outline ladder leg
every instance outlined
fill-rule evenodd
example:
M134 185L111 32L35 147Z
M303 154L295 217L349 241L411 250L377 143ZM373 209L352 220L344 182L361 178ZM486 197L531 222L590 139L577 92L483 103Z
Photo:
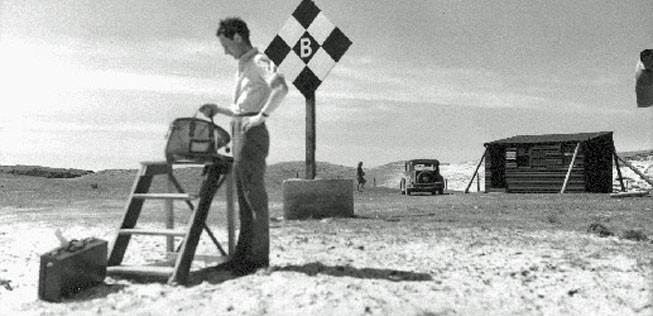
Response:
M133 186L132 190L120 228L133 228L137 221L143 206L144 200L140 199L134 199L132 194L139 193L145 193L148 191L152 181L152 175L148 173L147 166L143 166ZM131 236L129 235L117 234L110 252L107 264L109 266L120 265L122 261Z
M200 199L196 208L192 215L187 229L187 233L175 265L174 271L167 283L172 283L183 284L187 281L194 256L201 234L205 226L205 222L207 218L213 198L219 187L224 181L225 176L221 176L224 166L218 165L210 165L209 172L205 179L200 190Z
M226 195L228 231L228 246L229 256L233 256L235 253L235 224L234 217L235 219L234 198L234 177L233 168L230 167L227 174L226 183Z
M227 252L223 249L221 245L215 236L206 223L204 223L203 228L207 233L212 241L216 246L223 256L228 256ZM174 176L170 173L169 178L170 183L176 188L179 193L185 193L184 189L178 181ZM186 203L189 207L191 211L195 208L192 202L186 200ZM178 253L183 244L180 244L176 251Z

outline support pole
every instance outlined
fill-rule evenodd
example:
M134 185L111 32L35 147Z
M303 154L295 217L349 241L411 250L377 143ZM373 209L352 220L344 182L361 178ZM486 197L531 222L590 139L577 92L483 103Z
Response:
M570 176L578 154L581 143L579 142L576 147L571 161L569 165L567 173L561 190L560 193L563 194L566 190Z
M479 161L473 174L464 192L464 193L468 193L471 186L476 176L481 165L485 158L487 152L487 148L486 148L483 154L483 155Z
M620 157L615 153L615 155L618 159L620 161L625 165L628 167L638 175L645 181L651 185L652 187L653 185L653 181L652 181L648 178L643 173L638 170L631 164Z
M626 190L623 180L623 177L621 172L620 169L619 161L616 154L616 151L613 151L613 157L619 180L622 192L625 192Z
M316 174L315 149L316 149L316 125L315 102L315 92L313 91L306 95L306 164L306 179L311 180L315 178Z

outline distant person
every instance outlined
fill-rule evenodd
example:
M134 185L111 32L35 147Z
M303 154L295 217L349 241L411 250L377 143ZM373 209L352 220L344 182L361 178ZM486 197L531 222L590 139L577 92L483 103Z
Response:
M361 191L363 189L366 182L365 177L364 179L365 173L362 168L363 164L363 162L359 162L358 164L357 171L357 191Z
M648 107L653 106L653 49L645 49L640 54L640 59L638 62L636 69L636 89L637 103L638 107Z
M209 118L219 113L232 117L231 125L232 129L234 165L240 216L240 233L232 260L218 267L229 269L236 275L245 275L269 266L269 221L268 196L265 188L264 177L269 146L269 136L265 121L280 104L288 92L288 87L283 76L277 72L277 68L271 60L251 45L249 37L250 33L246 23L239 18L227 18L221 21L216 34L226 54L238 60L238 69L236 75L236 89L232 104L228 106L220 106L213 104L203 104L199 110Z

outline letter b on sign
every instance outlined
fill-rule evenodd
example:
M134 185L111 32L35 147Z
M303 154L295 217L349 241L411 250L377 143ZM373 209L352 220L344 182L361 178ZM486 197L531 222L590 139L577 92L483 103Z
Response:
M314 38L307 32L298 40L298 41L293 48L294 52L299 56L301 60L308 64L312 58L320 48L320 46Z
M301 38L300 41L300 56L302 59L310 57L313 51L311 45L311 39L309 38Z

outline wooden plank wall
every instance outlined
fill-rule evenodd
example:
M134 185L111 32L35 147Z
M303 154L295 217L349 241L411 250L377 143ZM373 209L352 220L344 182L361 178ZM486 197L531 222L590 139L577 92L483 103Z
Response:
M575 147L570 144L537 144L531 145L530 156L530 167L506 167L506 183L508 192L525 193L554 193L559 192L563 185ZM585 171L585 158L582 149L578 156L573 170L570 177L566 192L586 192Z
M556 193L560 192L564 182L567 170L563 168L555 169L543 170L523 169L518 168L514 169L507 169L506 179L507 185L507 192L524 193ZM566 190L566 192L586 192L584 169L573 168Z

